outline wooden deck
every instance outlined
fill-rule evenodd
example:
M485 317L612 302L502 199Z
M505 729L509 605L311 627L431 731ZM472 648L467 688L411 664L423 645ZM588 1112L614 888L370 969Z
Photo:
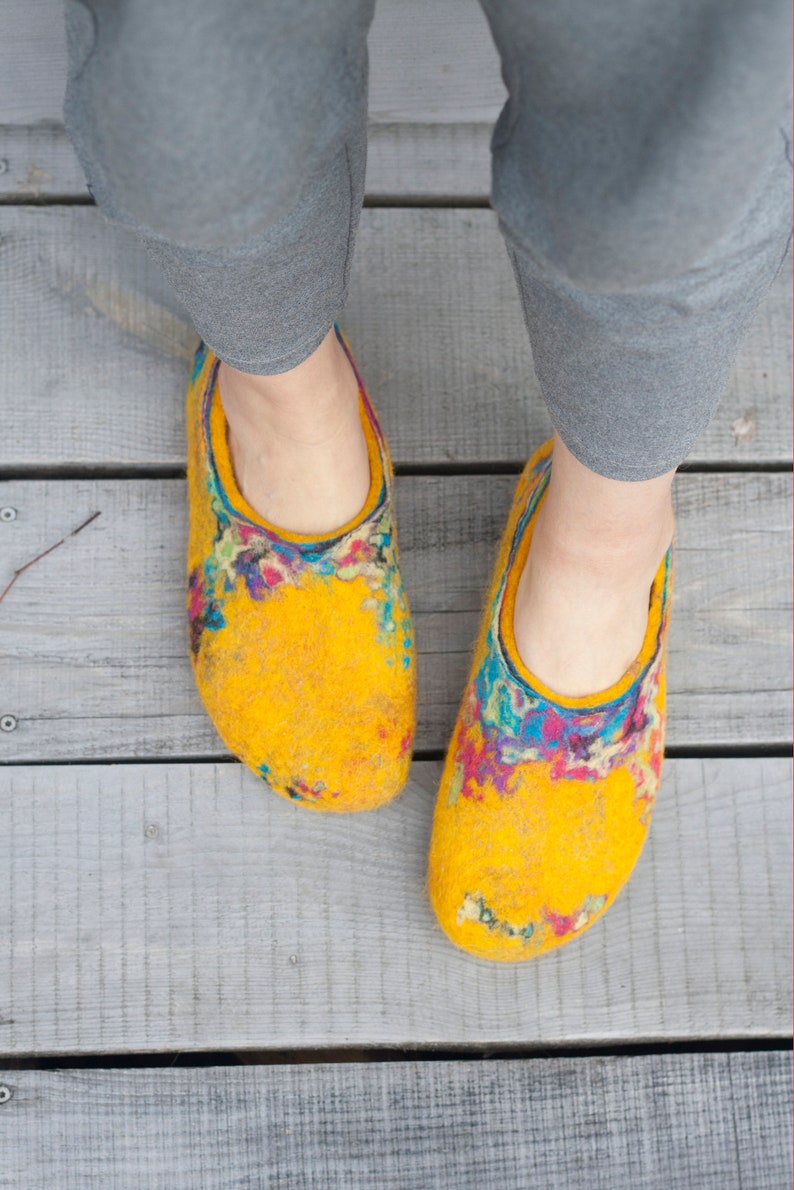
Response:
M517 970L475 961L450 946L437 928L424 892L425 858L442 753L454 719L493 559L519 465L548 434L511 269L488 201L490 130L503 98L497 57L475 0L380 0L371 36L370 146L367 193L344 327L397 461L400 540L420 651L419 752L405 794L376 814L327 819L263 794L261 782L228 755L201 707L191 673L184 620L184 387L197 335L148 258L94 208L60 119L66 60L58 0L10 5L0 61L0 588L48 547L67 540L21 573L0 608L0 1188L296 1187L421 1190L782 1188L791 1185L791 912L790 265L777 278L743 344L721 409L676 480L678 554L671 637L668 760L650 838L632 881L603 922L572 945Z

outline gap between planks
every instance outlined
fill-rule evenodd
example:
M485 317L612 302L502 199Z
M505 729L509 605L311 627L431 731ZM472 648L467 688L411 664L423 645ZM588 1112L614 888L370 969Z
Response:
M0 291L0 338L9 346L0 359L0 400L5 408L0 467L176 467L185 463L184 395L197 335L154 264L130 235L108 225L95 208L0 208L0 253L14 284ZM366 209L361 216L348 302L341 323L381 420L396 463L410 466L521 465L552 430L537 382L515 282L493 210ZM791 459L790 349L790 289L786 265L770 289L740 347L730 384L715 417L690 453L688 462L715 465L788 465Z
M19 568L101 509L101 517L21 575L2 603L6 665L1 713L16 716L16 730L0 732L0 761L226 755L199 700L190 666L185 610L184 544L187 536L184 481L17 481L0 485L0 504L18 509L15 521L0 524L3 557L0 590ZM676 483L677 546L670 642L668 746L704 749L781 747L791 740L790 603L790 477L782 475L717 475L682 475ZM416 749L444 751L455 719L481 617L482 604L515 484L512 477L404 477L397 481L397 521L403 571L419 646L419 725Z

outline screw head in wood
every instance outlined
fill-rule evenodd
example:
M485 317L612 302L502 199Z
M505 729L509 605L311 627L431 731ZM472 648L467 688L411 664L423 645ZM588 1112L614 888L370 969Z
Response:
M12 714L5 714L0 717L0 730L7 732L10 732L16 729L18 721L16 717Z
M4 158L0 158L0 175L5 174L9 168L9 164L8 160Z
M9 1101L12 1097L12 1092L9 1087L4 1085L0 1085L0 1104L3 1104Z
M17 514L17 510L9 505L4 507L0 508L0 521L8 522L15 521Z

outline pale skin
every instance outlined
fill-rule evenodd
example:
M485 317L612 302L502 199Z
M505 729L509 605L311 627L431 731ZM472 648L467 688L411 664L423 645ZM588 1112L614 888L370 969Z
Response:
M626 482L604 478L580 464L555 432L551 476L547 496L538 515L529 556L518 585L514 624L517 648L525 666L554 692L571 698L598 693L618 681L639 653L646 629L650 586L673 536L672 471L648 481ZM370 480L367 450L359 414L357 381L332 327L320 346L296 368L272 376L250 375L220 363L219 390L229 428L228 439L236 480L245 498L269 523L294 532L319 535L332 532L357 515L366 501Z

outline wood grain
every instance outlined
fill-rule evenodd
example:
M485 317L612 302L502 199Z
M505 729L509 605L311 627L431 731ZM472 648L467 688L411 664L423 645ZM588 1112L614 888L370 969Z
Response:
M184 391L197 336L154 264L126 231L114 228L94 207L0 207L0 259L11 284L0 290L0 405L3 409L0 466L8 468L125 466L131 468L184 465ZM535 378L518 293L494 214L491 210L365 209L362 214L349 300L342 322L398 463L437 464L523 462L550 433L550 422ZM790 291L788 262L760 307L739 352L730 386L712 423L690 453L690 461L729 464L780 463L791 459L790 344ZM738 441L732 429L737 419L750 416L752 440Z
M17 730L0 733L0 761L228 756L200 702L190 667L183 576L187 513L183 480L137 480L9 481L0 485L0 504L18 510L14 522L0 522L0 590L16 570L101 510L94 523L29 569L16 582L1 605L3 674L1 712L17 716ZM790 478L784 474L683 475L677 479L677 568L670 639L668 744L704 747L779 744L791 739L790 606ZM418 749L445 749L462 694L494 558L516 481L511 476L400 477L397 510L404 579L413 614L420 657Z
M0 931L7 956L0 968L0 1054L250 1050L331 1047L599 1044L681 1039L788 1036L791 1007L790 866L790 761L772 759L667 761L649 841L628 886L601 922L576 941L536 961L507 967L472 958L450 944L437 925L425 894L426 856L440 764L416 763L404 794L374 814L319 815L274 796L250 770L236 763L10 766L0 769Z
M640 1057L329 1065L255 1068L23 1071L4 1076L14 1095L0 1110L0 1129L9 1131L0 1184L9 1188L159 1190L246 1187L299 1187L303 1190L484 1190L615 1190L616 1186L639 1190L785 1190L791 1181L790 1062L786 1053L664 1054Z
M491 158L490 154L491 124L464 123L408 124L398 122L383 124L369 121L365 201L392 202L440 202L481 204L491 197Z

